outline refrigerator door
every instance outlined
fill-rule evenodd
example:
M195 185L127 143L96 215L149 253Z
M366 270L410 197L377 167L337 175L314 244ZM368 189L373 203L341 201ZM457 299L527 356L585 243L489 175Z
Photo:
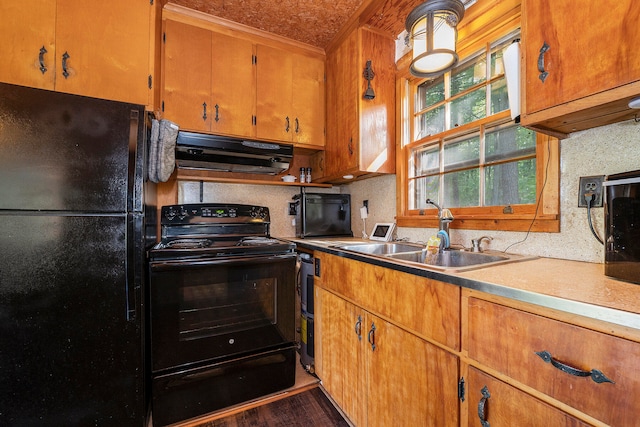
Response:
M131 252L138 244L128 248L124 242L137 220L132 215L15 215L5 212L0 215L0 303L0 425L42 425L143 426L145 418L143 371L142 321L127 309L127 300L138 306L140 286L131 286L135 295L127 295L127 280L143 280L127 265L137 259ZM138 263L143 252L138 252Z
M0 209L23 210L110 212L143 211L142 197L144 169L144 137L143 108L139 106L4 84L0 83Z

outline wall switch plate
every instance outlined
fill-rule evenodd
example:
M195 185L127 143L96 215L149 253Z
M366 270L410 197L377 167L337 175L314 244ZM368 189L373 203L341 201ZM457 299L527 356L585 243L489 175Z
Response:
M603 207L603 184L605 177L603 174L598 176L588 176L579 178L578 201L578 207L587 207L587 200L584 195L594 193L595 198L591 204L591 207Z

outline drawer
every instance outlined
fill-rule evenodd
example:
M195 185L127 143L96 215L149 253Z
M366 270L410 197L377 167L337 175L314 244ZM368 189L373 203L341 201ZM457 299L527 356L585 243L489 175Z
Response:
M341 295L368 311L386 319L408 331L433 340L456 350L460 350L460 288L454 285L383 267L342 257L316 252L316 258L321 259L320 276L317 280L316 285Z
M468 315L468 351L469 357L578 410L608 424L618 426L637 426L640 409L640 375L636 374L640 363L640 344L559 321L474 298L469 298Z
M566 413L543 402L470 366L468 378L468 426L481 427L490 426L494 427L505 426L533 427L544 426L559 427L563 426L580 427L588 425Z

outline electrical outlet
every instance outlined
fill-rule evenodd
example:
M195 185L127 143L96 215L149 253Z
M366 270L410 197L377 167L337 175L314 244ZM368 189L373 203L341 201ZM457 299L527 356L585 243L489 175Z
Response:
M587 207L587 200L584 195L593 193L595 195L595 199L591 203L591 207L603 207L603 184L605 177L603 174L598 176L594 176L580 177L579 181L578 200L578 207Z

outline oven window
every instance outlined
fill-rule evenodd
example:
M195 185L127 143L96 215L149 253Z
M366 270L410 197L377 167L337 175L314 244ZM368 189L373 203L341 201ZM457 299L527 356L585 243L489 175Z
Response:
M179 340L183 341L215 336L245 330L259 328L277 323L276 307L278 280L274 277L254 279L245 276L240 280L228 282L222 281L181 288L181 300L179 306Z

